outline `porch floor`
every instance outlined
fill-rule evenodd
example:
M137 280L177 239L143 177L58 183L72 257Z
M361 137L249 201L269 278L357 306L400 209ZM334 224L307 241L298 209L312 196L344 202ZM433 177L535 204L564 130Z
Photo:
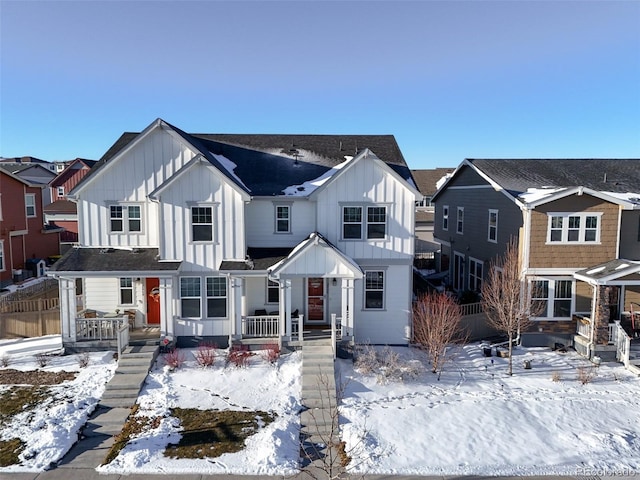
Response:
M141 328L130 329L129 334L130 342L152 342L154 341L159 342L160 338L160 327L152 327L146 326Z

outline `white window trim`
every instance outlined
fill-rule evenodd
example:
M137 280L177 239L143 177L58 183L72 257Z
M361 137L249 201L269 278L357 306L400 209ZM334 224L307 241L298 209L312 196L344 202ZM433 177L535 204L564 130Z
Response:
M59 197L63 197L65 195L64 186L58 186L57 189L57 196Z
M280 294L280 285L275 281L273 281L267 278L266 280L265 291L265 304L267 304L274 305L279 304ZM275 288L278 292L278 301L274 302L270 302L269 299L269 290L270 290ZM274 282L274 285L271 285L270 282Z
M206 308L207 312L201 312L201 317L209 319L213 319L228 318L229 312L229 285L226 277L214 277L210 276L205 278L204 289L201 288L201 291L204 291L205 303ZM210 317L208 313L208 299L220 299L225 298L225 316L221 317ZM210 297L208 293L207 283L209 278L222 278L225 282L225 296L218 296L214 295Z
M118 277L118 291L119 299L118 297L119 306L130 306L135 305L135 295L134 282L132 277ZM123 290L131 290L131 303L122 303L122 294ZM127 286L123 287L121 281L127 278L131 281L131 287Z
M363 288L362 309L367 311L378 312L386 310L386 305L387 279L387 274L386 269L382 268L371 268L364 271L363 284ZM366 277L367 273L377 273L380 272L383 274L382 279L382 289L367 289ZM366 297L368 291L376 292L378 291L382 291L382 307L378 308L368 307L366 305L367 295Z
M498 233L499 210L495 209L489 209L488 224L487 240L492 243L497 243ZM495 224L493 227L491 224L491 218L492 214L495 214ZM493 240L491 237L492 228L495 232L495 237Z
M453 270L452 279L451 285L455 291L460 292L465 290L465 285L464 285L466 265L466 258L464 254L456 251L454 251L452 262L452 266ZM456 269L456 257L461 259L460 265L462 266L462 275L458 277L458 272ZM461 279L462 285L456 285L459 279Z
M203 289L203 285L202 278L197 276L179 276L178 287L180 311L181 318L198 319L203 319L203 307L202 303ZM182 296L181 283L183 279L187 279L190 278L196 278L199 280L200 290L200 295L196 297L197 296ZM197 299L199 303L199 308L200 316L196 317L187 317L183 315L182 308L182 299Z
M484 271L484 262L480 260L473 257L469 257L469 263L467 275L467 281L468 289L473 291L480 292L481 290L481 286L483 281ZM475 275L475 269L471 267L473 263L481 265L481 274L479 278ZM477 281L473 283L479 282L480 288L472 288L472 280L471 282L472 277Z
M205 244L205 245L218 243L217 238L217 211L218 203L195 203L188 206L189 224L189 243L194 244ZM207 207L211 208L212 218L212 240L193 240L193 232L192 209L195 207Z
M464 207L457 207L456 226L456 233L461 235L464 234Z
M36 196L34 193L26 193L25 196L25 213L27 218L35 218L37 217L37 213ZM30 206L33 206L33 211L34 211L33 215L29 215L28 210ZM27 201L27 198L32 198L33 200L33 205L29 205Z
M356 241L379 242L385 241L389 239L389 216L390 206L389 204L371 203L345 203L340 205L340 215L339 219L340 223L340 237L341 241ZM379 225L383 222L368 222L368 208L385 208L385 219L384 223L385 235L381 238L368 238L368 225ZM361 221L347 223L350 225L360 224L360 234L359 238L344 238L344 227L345 223L344 218L344 208L359 208L361 213Z
M143 219L144 216L143 211L143 204L137 203L110 203L107 205L109 233L111 235L121 235L125 234L138 235L143 235L145 225ZM122 230L112 230L112 226L111 207L122 207ZM137 219L129 217L129 207L139 207L140 213L140 230L130 231L130 220L137 220Z
M443 205L442 224L442 228L444 231L448 231L449 221L449 205Z
M290 234L292 231L292 224L291 226L292 218L291 219L292 212L292 204L290 203L285 204L281 203L274 203L274 233L279 235L284 234ZM286 208L288 213L287 214L287 230L282 231L278 230L278 221L281 220L278 216L278 208Z
M2 193L0 193L0 221L4 220L3 219L2 204ZM640 234L640 227L639 229L639 236Z
M548 220L547 224L546 245L597 245L601 244L602 216L602 212L547 212ZM596 237L595 241L584 241L586 229L586 217L597 217L598 225L596 231ZM568 241L569 223L568 219L573 216L580 217L579 241ZM551 231L552 219L555 217L563 217L561 239L561 241L551 241Z
M547 321L566 321L572 319L571 315L575 311L576 293L576 283L572 277L568 276L548 277L550 276L535 276L529 278L528 287L531 292L533 281L548 281L547 311L545 315L541 315L536 317L531 317L532 320ZM571 281L571 286L570 311L568 317L554 317L553 314L555 300L562 300L555 297L556 283L559 281Z
M6 261L4 251L4 240L0 240L0 257L2 260L0 263L0 272L5 271L6 269Z

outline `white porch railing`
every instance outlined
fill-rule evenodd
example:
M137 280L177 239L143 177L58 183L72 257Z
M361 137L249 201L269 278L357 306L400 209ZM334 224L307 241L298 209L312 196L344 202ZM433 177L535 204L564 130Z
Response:
M76 341L87 341L118 340L118 329L124 325L127 327L127 344L128 342L128 317L101 318L76 318Z
M476 315L481 313L483 312L482 303L479 302L477 303L464 304L460 305L462 316Z
M591 339L591 325L590 318L582 317L577 320L577 334L584 338Z
M624 364L628 369L630 361L630 348L631 338L627 334L621 325L619 321L616 321L611 328L613 329L613 333L614 343L616 347L616 359Z
M241 333L243 337L279 337L279 315L268 315L266 316L246 316L242 317L242 328Z

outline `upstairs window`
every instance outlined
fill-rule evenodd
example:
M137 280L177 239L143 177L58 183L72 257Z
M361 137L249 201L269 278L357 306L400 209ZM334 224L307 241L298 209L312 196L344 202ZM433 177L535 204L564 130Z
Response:
M498 216L498 210L489 209L488 228L488 241L495 243L497 243Z
M601 214L586 213L574 214L550 213L548 216L548 224L547 243L571 243L575 244L582 243L598 243L600 240L600 220Z
M384 271L367 271L365 274L365 309L384 309L384 290L385 286L384 277Z
M457 221L456 232L459 234L463 234L464 226L464 207L457 207Z
M116 205L110 205L110 228L112 233L138 233L142 231L141 207L138 205L130 205L126 206Z
M363 206L344 206L342 212L342 227L343 239L362 239L365 234L367 239L384 239L386 235L387 220L386 213L387 208L384 206L370 206L366 207L366 218L363 219Z
M29 219L30 218L36 217L36 209L35 194L25 194L25 201L26 215Z
M449 220L449 206L444 204L443 208L442 219L442 227L444 231L448 230Z
M290 205L276 205L275 209L276 213L276 217L275 221L276 225L276 233L290 233Z
M64 190L64 186L61 186L57 187L57 196L59 197L63 197L65 194Z
M207 306L207 318L225 318L227 315L227 279L224 277L208 277L206 280Z
M213 208L209 206L204 207L200 206L191 208L192 230L192 242L209 242L213 241Z
M133 283L132 278L126 277L128 278L119 278L119 290L120 296L119 294L120 305L133 305Z

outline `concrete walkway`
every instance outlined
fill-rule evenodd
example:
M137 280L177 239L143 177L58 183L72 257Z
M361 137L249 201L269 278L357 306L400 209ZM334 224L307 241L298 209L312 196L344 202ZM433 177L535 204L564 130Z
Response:
M333 478L344 470L341 466L341 459L336 447L339 442L338 411L333 352L330 339L305 340L302 349L302 404L305 408L301 414L301 459L302 467L315 472L318 477L328 476Z
M136 402L139 393L147 375L159 352L159 346L128 346L119 360L115 374L106 386L105 391L97 407L81 431L79 440L62 459L51 473L56 479L54 472L59 470L62 478L76 478L78 469L91 469L97 474L94 469L103 463L114 441L114 436L120 433L124 424Z

